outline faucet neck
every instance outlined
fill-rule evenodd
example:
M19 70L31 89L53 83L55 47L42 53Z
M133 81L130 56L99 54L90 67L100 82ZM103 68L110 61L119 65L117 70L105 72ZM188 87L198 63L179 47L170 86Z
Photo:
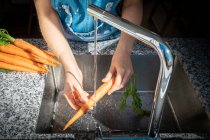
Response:
M150 31L142 27L137 26L126 20L119 17L117 17L113 15L94 5L90 5L88 9L87 8L88 13L97 18L105 22L122 31L132 36L142 42L153 48L157 53L159 57L160 63L160 67L159 74L156 86L155 94L153 102L153 106L151 114L151 120L149 126L149 130L148 135L152 137L152 134L158 135L162 114L163 107L165 99L167 92L166 92L168 87L173 67L173 57L167 43L163 41L161 37L153 32Z

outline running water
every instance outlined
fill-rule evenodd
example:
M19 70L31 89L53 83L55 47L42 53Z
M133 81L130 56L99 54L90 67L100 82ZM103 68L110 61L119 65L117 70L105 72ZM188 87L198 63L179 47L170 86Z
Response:
M95 30L94 39L94 53L93 51L94 55L94 79L93 77L94 81L93 80L94 83L93 87L94 89L93 88L94 93L95 93L97 89L97 29L98 23L97 18L94 17L94 32ZM95 112L96 114L96 110L95 108Z
M92 93L95 93L97 89L97 30L98 22L97 18L94 17L94 32L95 30L94 37L94 53L93 51L94 55L94 79L93 83L94 81L93 90L94 92ZM96 113L96 104L93 111L91 111L91 116L94 122L96 130L95 129L96 137L98 138L102 138L103 136L102 137L102 132L100 126L95 119L93 115L93 113Z

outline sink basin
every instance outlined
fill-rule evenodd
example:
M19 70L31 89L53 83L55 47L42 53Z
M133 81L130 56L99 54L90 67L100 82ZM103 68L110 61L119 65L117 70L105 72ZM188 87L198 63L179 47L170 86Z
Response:
M171 80L171 84L168 90L168 101L170 105L171 110L174 112L174 116L178 125L179 129L180 132L187 133L206 133L210 134L210 120L207 115L195 91L182 66L177 58L175 60L175 67L173 76Z
M100 125L102 133L108 135L118 135L131 134L147 136L150 117L147 115L143 116L136 114L130 107L123 111L120 110L118 104L123 93L123 89L116 92L109 96L107 95L98 102L94 110L90 112L90 111L78 120L70 127L66 131L62 131L64 126L70 118L74 115L75 111L69 106L64 97L62 91L63 91L64 79L65 75L62 66L57 66L47 75L45 88L36 130L37 133L84 133L82 132L94 133L96 129L96 122ZM179 133L186 132L190 133L193 132L206 133L210 131L210 122L207 117L187 77L183 70L182 66L176 57L175 68L170 86L169 85L168 96L164 108L160 130L160 133ZM134 72L138 77L138 85L137 89L142 101L142 108L147 111L151 111L152 105L153 97L159 70L159 60L157 55L132 55L132 60ZM84 79L83 83L84 89L91 94L93 91L93 55L76 55L75 57L81 70L82 70ZM98 71L97 88L101 85L101 80L106 74L109 68L112 56L108 55L98 55ZM127 104L130 105L132 100L129 97Z

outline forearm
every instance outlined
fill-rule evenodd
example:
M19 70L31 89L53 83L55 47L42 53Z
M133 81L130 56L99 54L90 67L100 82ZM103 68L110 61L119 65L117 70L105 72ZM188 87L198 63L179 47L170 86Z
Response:
M122 11L122 18L123 18L131 22L136 25L140 25L142 21L143 15L143 11L142 0L124 0ZM123 32L121 32L121 34L118 46L120 46L124 50L130 52L132 51L134 40L135 42L135 39L127 34ZM119 48L120 47L116 48L119 49Z
M39 11L37 12L39 20L39 24L41 29L42 34L47 43L49 47L56 55L59 60L63 65L66 71L69 71L73 73L77 70L78 70L78 67L75 59L68 43L64 35L64 32L60 23L59 19L57 15L54 11L51 11L47 13L43 14L44 13L39 13Z

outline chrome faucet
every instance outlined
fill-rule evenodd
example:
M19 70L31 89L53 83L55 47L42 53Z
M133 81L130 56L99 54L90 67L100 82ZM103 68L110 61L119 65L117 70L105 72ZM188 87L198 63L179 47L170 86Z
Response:
M162 113L164 102L166 98L167 90L172 72L173 66L173 57L168 47L169 45L165 42L162 40L160 36L144 28L135 25L126 20L119 17L113 15L94 5L90 5L88 9L87 10L89 14L93 16L93 17L101 20L126 33L132 36L142 42L153 48L157 53L159 57L160 61L160 67L159 74L156 86L155 93L153 101L153 106L151 112L151 118L149 126L148 135L149 136L158 137L160 124L161 122Z

